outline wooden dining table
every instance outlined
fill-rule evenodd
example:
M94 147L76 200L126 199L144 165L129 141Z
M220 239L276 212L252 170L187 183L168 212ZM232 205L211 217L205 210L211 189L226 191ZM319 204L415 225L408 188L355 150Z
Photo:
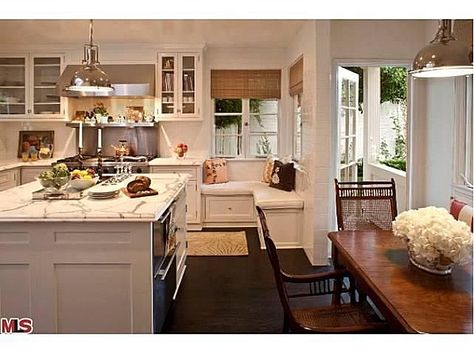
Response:
M346 268L352 275L359 291L366 294L387 321L394 332L399 333L473 333L473 278L472 263L462 266L455 266L450 275L435 275L417 268L409 262L406 245L390 231L370 230L362 231L345 231L331 232L328 236L332 243L333 260L335 268Z

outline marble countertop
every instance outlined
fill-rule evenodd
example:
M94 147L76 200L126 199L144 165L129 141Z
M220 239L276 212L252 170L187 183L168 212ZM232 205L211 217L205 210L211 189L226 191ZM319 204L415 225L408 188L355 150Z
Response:
M21 167L51 167L51 164L55 162L62 157L56 157L58 158L44 159L40 159L36 161L32 161L24 162L20 159L16 159L0 160L0 171L16 168Z
M201 166L205 160L201 158L197 158L187 157L183 159L178 159L174 157L167 157L165 158L156 158L150 161L149 162L149 166L166 166L170 165L177 166Z
M115 222L119 221L128 222L150 222L158 219L187 182L189 175L185 174L145 174L152 179L151 188L158 190L158 195L138 198L130 198L121 192L118 197L110 199L93 199L87 196L79 200L32 200L32 193L42 188L40 183L36 181L0 192L0 222L81 222ZM122 182L117 188L125 187L136 176L132 177ZM98 185L91 188L100 189L102 185Z

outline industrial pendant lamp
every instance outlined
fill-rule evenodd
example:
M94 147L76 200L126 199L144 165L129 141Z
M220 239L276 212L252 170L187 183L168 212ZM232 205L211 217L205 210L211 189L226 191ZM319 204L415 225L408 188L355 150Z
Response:
M451 77L473 74L473 61L472 50L454 38L453 29L453 20L440 20L438 30L435 37L430 43L418 52L413 62L413 69L409 72L415 77L424 78Z
M104 93L113 91L111 85L109 76L102 70L98 66L99 63L98 58L98 46L93 43L93 20L90 20L89 33L89 43L84 45L84 58L82 61L83 67L74 73L70 85L66 90L88 93Z

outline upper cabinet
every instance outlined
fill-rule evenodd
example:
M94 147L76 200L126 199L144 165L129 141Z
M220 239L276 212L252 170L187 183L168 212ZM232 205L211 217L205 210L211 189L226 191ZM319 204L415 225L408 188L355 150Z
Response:
M64 117L62 106L62 101L56 90L56 83L61 73L63 62L63 56L59 55L45 55L25 54L27 55L9 56L0 55L0 119L11 118L25 119L38 118L44 119L48 118L52 119Z
M202 91L201 84L202 65L201 58L201 53L193 52L195 53L159 53L158 58L158 77L157 94L158 100L157 115L162 120L173 120L179 118L198 118L200 115L200 107Z

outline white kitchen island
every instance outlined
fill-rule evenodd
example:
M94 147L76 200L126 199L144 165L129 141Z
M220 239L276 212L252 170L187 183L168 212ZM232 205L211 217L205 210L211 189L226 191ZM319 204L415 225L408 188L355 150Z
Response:
M149 174L152 188L158 191L158 195L132 199L121 193L117 198L98 200L87 196L80 200L50 200L32 201L32 192L42 188L37 181L0 192L0 318L33 318L34 333L153 333L153 254L152 243L153 225L168 208L176 200L176 220L181 248L177 254L177 275L179 282L184 272L186 253L185 194L187 175L171 174Z

